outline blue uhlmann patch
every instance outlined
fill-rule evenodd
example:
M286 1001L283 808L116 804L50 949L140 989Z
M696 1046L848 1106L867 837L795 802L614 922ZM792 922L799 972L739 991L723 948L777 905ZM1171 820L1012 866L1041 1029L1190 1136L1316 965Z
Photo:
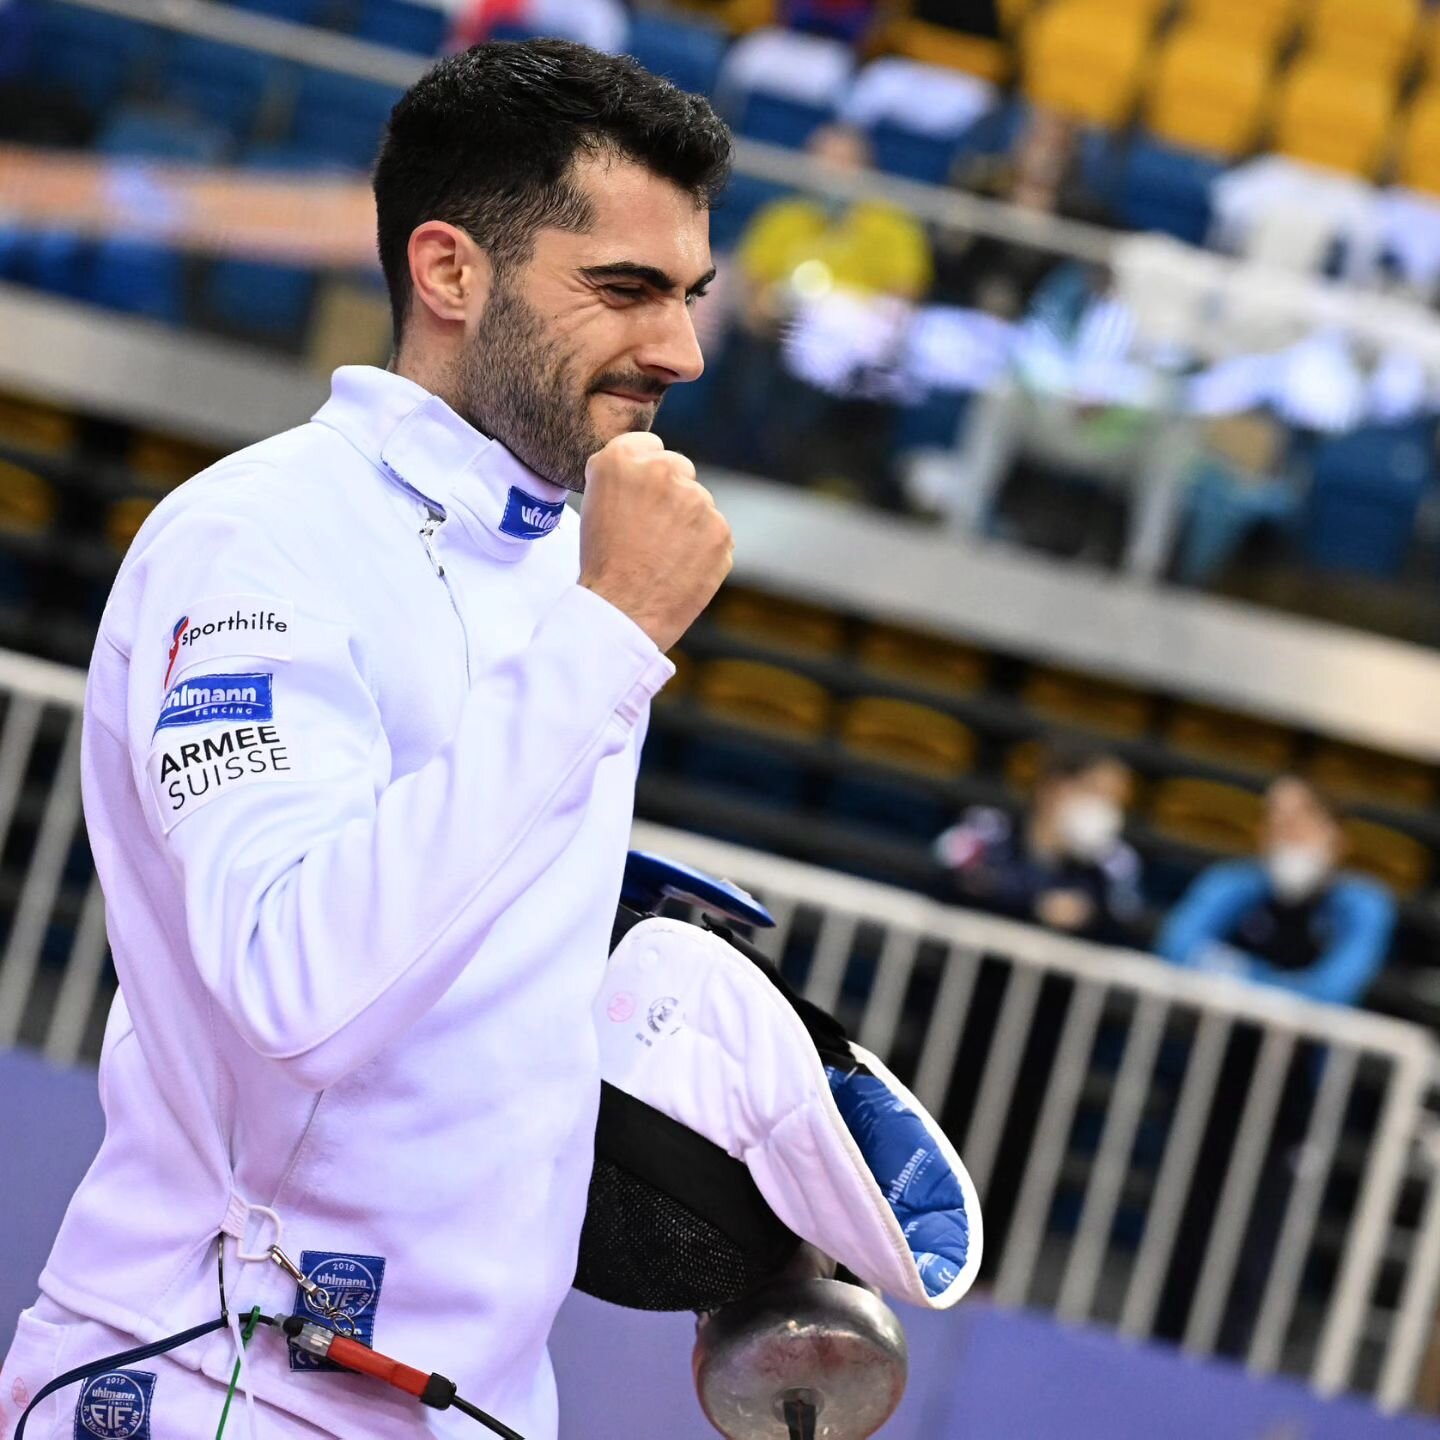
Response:
M82 1387L77 1403L74 1421L73 1440L151 1440L151 1413L156 1377L153 1373L134 1370L113 1370L87 1380Z
M301 1253L300 1267L308 1279L325 1290L330 1299L356 1326L352 1337L368 1346L373 1346L375 1320L386 1264L383 1257L333 1252L307 1251ZM293 1371L336 1371L342 1368L327 1360L299 1351L291 1347L290 1366ZM324 1311L316 1307L297 1284L293 1313L321 1323L329 1323Z
M537 539L549 534L558 526L565 506L563 501L552 502L539 499L515 487L511 486L500 528L503 533L522 539Z
M177 683L166 694L155 730L220 721L264 721L273 719L272 674L268 673L198 675Z

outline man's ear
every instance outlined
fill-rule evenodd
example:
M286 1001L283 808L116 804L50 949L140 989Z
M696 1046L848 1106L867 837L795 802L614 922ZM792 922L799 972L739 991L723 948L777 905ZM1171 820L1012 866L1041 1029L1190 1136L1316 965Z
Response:
M415 305L429 312L438 321L463 323L484 308L493 274L489 256L466 231L442 221L425 221L411 233L407 251Z

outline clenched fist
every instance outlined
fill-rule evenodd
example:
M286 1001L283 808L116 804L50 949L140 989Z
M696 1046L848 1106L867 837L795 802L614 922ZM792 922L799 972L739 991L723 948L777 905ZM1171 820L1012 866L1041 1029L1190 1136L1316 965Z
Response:
M664 652L677 642L710 601L731 569L733 549L731 532L708 491L697 481L695 467L685 456L666 450L658 436L647 432L630 432L616 437L588 461L582 514L580 582L632 618Z

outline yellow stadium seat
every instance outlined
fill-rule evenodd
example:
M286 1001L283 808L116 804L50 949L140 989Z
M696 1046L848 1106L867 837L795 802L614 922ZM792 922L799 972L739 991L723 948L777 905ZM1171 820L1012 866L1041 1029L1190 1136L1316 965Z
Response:
M1011 47L1005 42L967 34L942 26L902 16L889 25L882 36L883 49L920 62L962 71L993 83L1003 83L1009 79L1013 65Z
M1133 107L1142 77L1143 64L1154 25L1154 17L1142 9L1131 9L1128 4L1118 11L1099 0L1056 0L1031 19L1023 34L1023 92L1031 102L1088 124L1117 127L1125 123Z
M776 0L670 0L678 9L716 21L735 33L741 33L775 23Z
M872 625L863 633L858 646L858 659L864 667L950 693L969 693L983 687L989 663L983 654L960 644L896 627Z
M686 653L679 650L669 651L667 657L675 667L675 673L655 697L655 704L668 704L681 698L693 684L695 661Z
M1268 48L1249 44L1226 32L1191 26L1176 30L1166 42L1153 68L1145 110L1145 126L1158 140L1227 157L1238 156L1252 148L1258 138L1264 118L1273 58Z
M40 454L54 455L68 452L76 442L77 425L74 416L54 407L10 397L0 396L0 439Z
M1155 784L1150 811L1150 823L1156 832L1171 839L1200 848L1234 854L1251 854L1257 845L1264 804L1260 796L1237 786L1194 778L1171 778Z
M695 696L705 711L749 727L780 733L814 737L826 732L831 704L829 693L819 684L783 668L761 662L737 659L718 659L701 666L694 685Z
M37 534L47 529L53 521L58 509L58 499L54 486L33 471L0 458L0 530L10 534Z
M953 717L927 706L885 697L858 697L844 706L840 721L840 739L847 750L867 758L937 776L952 777L972 768L976 747L974 732Z
M1341 56L1301 56L1283 83L1276 102L1273 148L1286 156L1372 179L1382 159L1393 121L1395 87L1392 79L1346 62Z
M127 551L137 532L157 503L153 497L126 497L113 503L106 513L104 525L105 537L114 549L122 554Z
M221 452L212 447L149 432L141 432L134 436L127 453L127 466L142 483L163 490L171 489L211 466L221 457Z
M1192 755L1263 772L1277 772L1290 765L1295 745L1295 735L1283 727L1210 707L1187 704L1175 707L1165 728L1165 738L1170 748Z
M1053 720L1101 734L1132 736L1145 732L1150 723L1154 703L1150 697L1128 687L1056 670L1037 669L1031 671L1022 688L1021 697L1027 707Z
M1432 859L1430 851L1411 837L1389 827L1365 821L1351 819L1342 823L1347 845L1344 863L1347 868L1370 876L1380 881L1401 898L1413 897L1425 886L1431 873Z
M1427 809L1434 804L1436 797L1436 774L1433 768L1417 762L1337 742L1323 742L1316 747L1307 769L1308 776L1317 786L1341 799Z
M1397 161L1397 176L1401 184L1420 191L1440 195L1440 81L1432 79L1431 83L1416 96L1401 124Z
M1333 55L1351 66L1368 65L1394 76L1414 55L1421 32L1422 6L1419 0L1312 0L1305 36L1312 51Z
M728 633L766 647L807 654L830 656L842 650L845 638L845 622L843 617L826 608L738 587L726 586L712 605L709 615L715 625Z
M1287 39L1296 24L1305 0L1188 0L1183 13L1192 24L1233 36L1247 43L1276 49Z

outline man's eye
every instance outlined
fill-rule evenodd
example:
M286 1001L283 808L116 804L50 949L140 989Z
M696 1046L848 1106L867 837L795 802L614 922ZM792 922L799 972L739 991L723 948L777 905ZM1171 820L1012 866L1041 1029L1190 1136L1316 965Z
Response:
M610 284L604 287L607 293L626 300L636 300L643 297L644 291L642 286Z

